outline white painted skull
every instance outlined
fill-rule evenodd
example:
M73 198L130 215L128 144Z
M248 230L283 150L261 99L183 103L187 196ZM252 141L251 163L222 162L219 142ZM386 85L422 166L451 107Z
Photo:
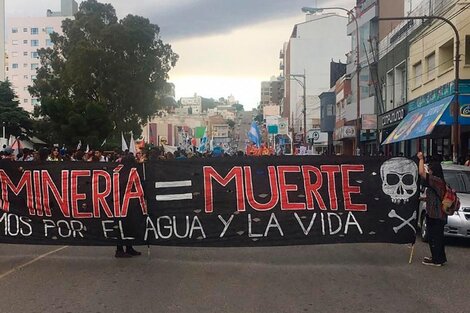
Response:
M418 167L412 160L400 157L391 159L383 163L381 167L382 189L384 193L390 196L393 203L401 203L399 202L407 203L412 196L417 192Z

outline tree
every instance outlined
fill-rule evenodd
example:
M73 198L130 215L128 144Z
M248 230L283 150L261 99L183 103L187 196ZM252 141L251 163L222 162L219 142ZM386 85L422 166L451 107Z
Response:
M11 87L11 84L8 80L0 83L0 127L5 126L6 134L7 139L11 135L24 139L32 135L33 122L29 113L19 106L19 101L14 100L16 97L14 92Z
M202 112L206 112L209 110L207 109L212 109L216 107L216 103L214 99L210 98L211 99L202 97L201 102L202 108Z
M231 106L238 112L244 111L244 106L242 104L236 103Z
M141 128L157 111L160 102L157 95L162 93L169 71L176 63L178 55L173 52L170 45L163 42L159 36L159 27L142 16L129 15L119 21L112 5L99 3L95 0L88 0L81 3L74 20L67 19L62 22L63 36L53 32L51 39L54 47L38 50L42 66L38 69L37 78L29 92L40 98L41 104L37 114L49 124L56 141L75 144L80 140L96 146L106 138L120 136L121 132L127 133L131 131L138 137L141 132Z

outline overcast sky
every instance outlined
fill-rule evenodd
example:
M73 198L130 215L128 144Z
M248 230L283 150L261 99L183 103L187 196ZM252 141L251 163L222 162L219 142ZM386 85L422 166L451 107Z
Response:
M205 97L226 97L232 94L248 109L255 107L260 100L260 82L279 74L279 52L284 42L288 40L294 24L304 21L306 16L299 10L304 6L341 6L352 9L356 0L182 0L102 0L113 5L119 17L123 17L128 14L142 15L160 26L163 40L171 44L174 51L180 55L180 59L176 66L170 73L170 80L176 84L176 97L190 96L196 93ZM7 21L9 16L45 16L47 10L60 11L60 0L6 0L6 9Z

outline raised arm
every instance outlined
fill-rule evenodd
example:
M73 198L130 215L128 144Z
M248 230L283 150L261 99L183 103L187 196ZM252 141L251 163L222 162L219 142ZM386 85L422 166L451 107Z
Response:
M426 173L424 165L424 157L422 152L418 152L417 155L417 156L419 160L418 170L419 174L422 178L426 179Z

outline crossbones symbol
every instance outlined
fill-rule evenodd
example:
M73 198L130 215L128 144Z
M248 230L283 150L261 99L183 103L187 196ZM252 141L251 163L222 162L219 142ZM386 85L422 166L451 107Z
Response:
M414 227L410 222L415 219L416 219L416 211L414 211L411 217L407 220L406 220L397 214L395 210L392 209L389 213L388 216L391 218L396 218L402 221L403 223L395 227L393 227L394 232L397 233L398 233L399 230L407 225L412 228L415 233L416 233L416 229Z

